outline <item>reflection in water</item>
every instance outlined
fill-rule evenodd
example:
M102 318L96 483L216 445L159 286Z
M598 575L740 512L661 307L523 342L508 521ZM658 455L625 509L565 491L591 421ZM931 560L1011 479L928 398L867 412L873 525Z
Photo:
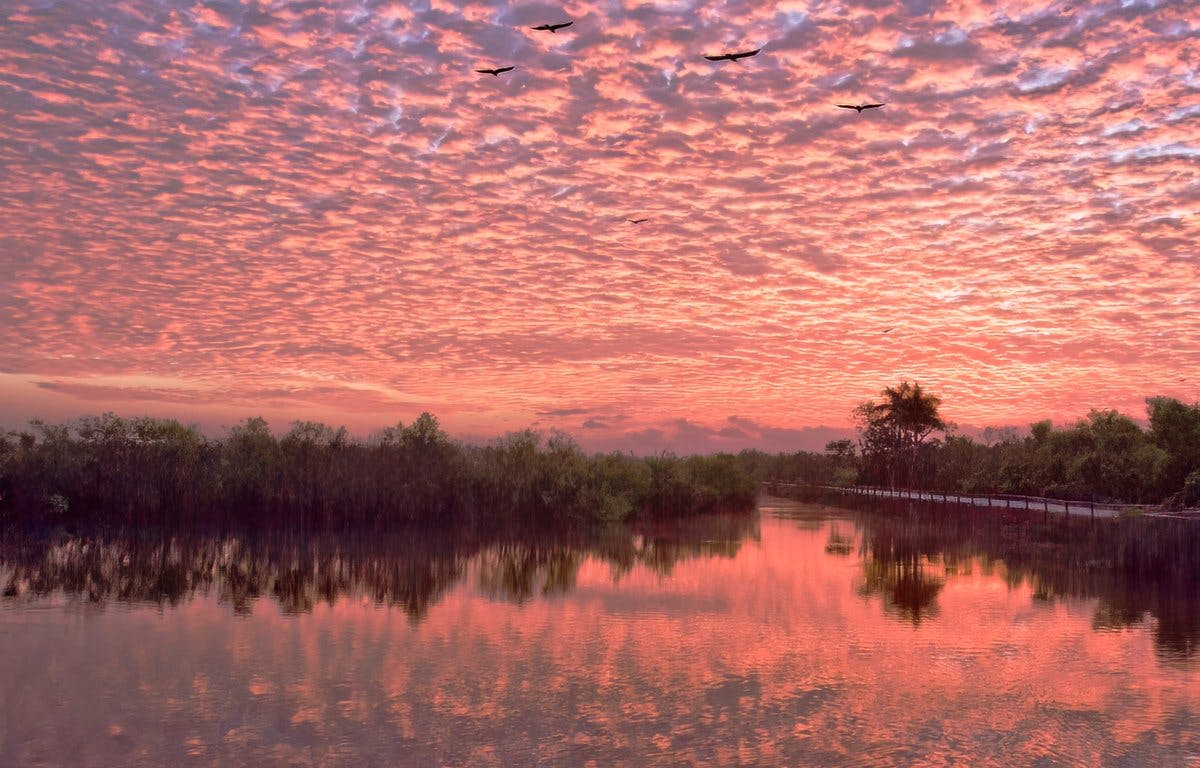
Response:
M753 516L710 516L631 528L619 527L484 537L421 530L371 537L251 531L232 536L108 532L85 536L9 531L0 548L0 579L6 599L65 592L99 604L110 600L174 605L210 593L239 614L249 613L257 599L270 595L287 614L310 612L319 601L331 605L341 596L364 597L378 605L398 607L417 621L465 576L471 563L483 595L520 604L544 596L569 594L586 559L606 562L616 580L637 566L668 576L679 561L697 557L736 557L745 539L758 539L758 519ZM859 595L880 597L885 610L914 625L938 615L937 598L947 580L962 572L969 575L976 559L987 573L1000 566L1010 589L1028 583L1036 599L1099 598L1092 624L1097 630L1130 627L1152 617L1157 649L1173 659L1195 658L1200 631L1200 525L1187 520L1075 520L1014 513L998 514L937 508L914 514L906 504L902 513L865 508L851 513L851 528L815 515L796 520L802 530L828 530L824 552L836 556L860 555Z
M304 536L242 531L238 535L5 533L0 545L0 697L0 765L831 765L1185 765L1200 753L1200 671L1196 668L1198 531L1174 521L1097 522L894 509L835 510L769 500L762 515L537 535L401 532L386 537Z
M855 538L851 535L844 534L836 523L831 526L828 540L825 547L825 551L830 554L845 556L852 554L854 550Z
M621 526L483 536L415 529L384 537L302 533L258 530L229 535L105 531L83 536L10 530L0 546L0 577L7 598L47 596L61 591L100 605L111 600L172 606L210 593L238 614L249 614L256 600L266 595L275 599L285 614L310 612L319 601L332 605L341 597L366 597L379 606L398 607L418 621L475 565L480 591L494 598L522 604L538 596L569 593L586 557L608 562L616 579L638 565L667 576L679 560L702 556L734 558L745 540L758 538L757 515L720 515L650 523L636 527Z
M878 558L869 558L863 562L864 579L859 591L863 596L881 595L885 609L917 625L924 619L936 617L938 612L935 600L943 585L944 581L927 573L925 563L919 559L890 560Z
M576 575L583 560L581 552L563 548L545 548L505 544L491 549L480 556L480 587L482 592L490 597L510 600L523 605L536 595L545 596L567 594L576 585Z
M1051 601L1061 598L1098 598L1092 625L1098 629L1130 627L1152 617L1156 647L1164 658L1179 661L1196 659L1200 626L1200 521L1173 519L1096 520L1014 512L998 513L937 507L921 509L905 503L881 512L876 506L860 509L855 518L864 538L863 594L882 594L886 606L914 624L937 613L936 599L947 579L964 570L968 575L976 558L987 573L1000 567L1010 588L1028 583L1036 599Z

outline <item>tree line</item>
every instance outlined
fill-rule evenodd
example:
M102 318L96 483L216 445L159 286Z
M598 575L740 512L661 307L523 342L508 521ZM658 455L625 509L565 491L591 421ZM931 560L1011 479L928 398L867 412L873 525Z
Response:
M0 434L0 518L131 523L172 522L280 521L317 527L450 522L482 525L551 519L609 521L750 509L760 483L792 482L820 485L868 484L970 494L1016 494L1084 501L1200 506L1200 406L1165 397L1147 398L1147 427L1114 410L1098 410L1068 426L1039 420L1023 435L1012 429L986 429L980 441L959 433L940 416L941 398L907 380L854 409L859 439L831 441L824 452L767 453L755 450L705 456L587 454L567 436L522 430L480 447L451 440L431 414L384 429L365 440L351 438L345 428L300 420L278 438L262 418L249 418L216 439L174 420L104 414L61 424L33 421L24 429Z
M124 523L274 521L317 527L354 527L401 523L447 523L481 525L553 519L615 521L638 517L678 516L753 508L757 490L752 478L732 454L682 457L667 454L641 458L619 453L588 455L566 435L520 431L481 447L453 441L428 412L409 424L396 424L365 440L351 438L345 428L299 420L277 438L263 418L249 418L219 438L210 438L178 421L145 417L125 419L110 413L60 424L32 421L27 429L0 435L0 518Z
M757 478L769 482L795 482L818 485L876 485L952 493L1029 495L1067 500L1200 507L1200 404L1187 404L1169 397L1146 398L1147 416L1145 429L1131 417L1114 410L1095 410L1070 425L1056 426L1048 419L1032 424L1026 435L1013 428L985 428L980 441L960 433L940 415L941 399L915 383L905 381L855 408L858 438L829 442L824 453L742 456Z

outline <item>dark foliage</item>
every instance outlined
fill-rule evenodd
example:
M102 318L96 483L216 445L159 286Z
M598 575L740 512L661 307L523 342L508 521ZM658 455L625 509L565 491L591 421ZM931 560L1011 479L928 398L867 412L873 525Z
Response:
M545 520L554 518L621 520L639 516L677 516L753 507L756 491L755 482L732 455L641 458L617 453L588 456L566 436L519 432L482 448L450 440L430 414L424 414L411 424L388 428L372 441L351 440L345 429L312 422L296 422L286 434L276 439L262 418L247 419L222 439L210 439L176 421L146 418L124 419L107 413L61 426L32 422L28 430L0 437L0 514L10 518L147 524L151 523L265 521L308 527L358 527L414 523L491 525L504 520Z
M965 436L949 436L934 448L920 487L933 490L972 493L1009 493L1085 501L1194 506L1200 502L1200 493L1189 490L1188 479L1200 469L1200 405L1188 405L1166 398L1150 398L1148 402L1150 429L1142 429L1132 418L1114 411L1094 411L1075 424L1056 429L1048 420L1033 424L1028 437L1007 434L992 444L978 443Z
M856 409L861 453L857 458L844 442L830 444L827 453L841 466L856 464L858 479L868 484L975 494L1017 494L1083 501L1194 506L1200 501L1200 404L1188 405L1168 397L1147 398L1148 430L1128 416L1112 410L1096 410L1074 424L1056 429L1049 420L1035 423L1024 438L1012 430L986 429L983 443L959 434L938 415L939 398L903 381L899 387L884 389L882 403L868 402Z

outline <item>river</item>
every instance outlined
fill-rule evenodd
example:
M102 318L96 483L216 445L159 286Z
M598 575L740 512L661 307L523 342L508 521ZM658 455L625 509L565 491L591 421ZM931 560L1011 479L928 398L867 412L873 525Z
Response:
M1200 755L1200 524L1187 521L1099 521L915 508L840 509L765 498L757 514L541 537L479 532L340 535L176 532L6 533L0 556L0 766L707 766L711 765L928 766L1199 766Z

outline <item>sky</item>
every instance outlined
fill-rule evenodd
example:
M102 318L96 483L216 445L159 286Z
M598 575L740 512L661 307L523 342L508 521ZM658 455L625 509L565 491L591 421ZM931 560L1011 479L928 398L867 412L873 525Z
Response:
M279 430L296 418L344 424L360 434L432 411L453 436L484 438L527 427L568 432L588 448L633 450L812 449L849 432L854 406L907 379L943 397L942 416L964 427L1072 421L1099 407L1144 416L1146 395L1200 400L1200 15L1194 2L666 2L475 3L6 0L0 21L0 426L110 411L171 417L216 430L261 413ZM712 64L703 55L762 48L758 57ZM575 24L552 35L529 26L569 20ZM861 115L836 103L885 102ZM516 69L496 78L473 70L510 64Z

